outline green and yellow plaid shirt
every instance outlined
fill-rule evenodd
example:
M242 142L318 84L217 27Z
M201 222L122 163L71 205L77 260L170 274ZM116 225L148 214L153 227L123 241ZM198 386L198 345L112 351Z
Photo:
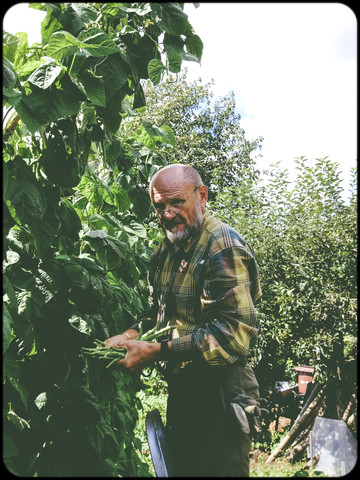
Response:
M173 246L165 237L153 253L150 274L150 282L153 288L152 303L150 310L139 315L137 324L131 326L136 329L140 320L145 331L157 324L159 329L168 324L177 326L172 332L173 349L172 354L176 360L202 360L211 365L222 365L231 364L248 355L250 348L257 339L258 325L255 303L261 296L261 291L255 259L250 247L234 229L214 218L206 210L200 233L185 246L175 250Z

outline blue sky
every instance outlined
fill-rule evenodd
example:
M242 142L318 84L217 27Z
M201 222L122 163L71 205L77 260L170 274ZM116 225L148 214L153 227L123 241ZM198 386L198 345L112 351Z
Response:
M303 155L312 162L317 158L326 156L340 164L341 178L348 182L350 169L357 165L357 26L355 15L350 8L340 3L201 3L198 9L190 2L185 4L185 10L195 31L201 38L204 44L203 58L200 66L192 62L183 63L189 68L189 79L201 76L204 81L215 80L214 92L217 97L234 90L238 112L243 116L241 123L248 139L264 137L262 155L258 165L264 168L278 161L293 174L294 158ZM28 8L25 3L10 8L5 14L3 28L9 32L26 31L29 35L29 43L40 40L40 26L44 13Z

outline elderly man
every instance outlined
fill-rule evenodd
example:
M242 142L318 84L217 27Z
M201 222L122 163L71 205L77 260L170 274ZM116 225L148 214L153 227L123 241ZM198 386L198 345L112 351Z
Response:
M234 229L212 217L206 209L208 194L199 174L192 166L175 164L161 169L152 178L149 189L151 200L165 235L152 257L150 279L153 290L151 308L139 316L136 323L122 334L106 339L106 346L125 347L128 353L118 364L132 372L156 361L166 367L164 373L169 389L166 430L175 476L248 476L251 437L243 407L255 404L259 396L258 385L253 372L246 359L250 348L257 338L257 316L254 304L261 296L256 263L250 247ZM175 326L170 337L158 343L134 341L138 334L140 320L145 331L157 324L159 328L169 324Z

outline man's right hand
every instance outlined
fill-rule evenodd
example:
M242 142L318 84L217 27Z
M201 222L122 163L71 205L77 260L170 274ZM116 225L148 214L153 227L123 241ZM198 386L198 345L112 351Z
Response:
M134 329L130 329L121 334L117 335L116 335L105 340L105 348L109 348L112 347L116 348L120 348L122 347L124 342L131 340L133 340L138 337L139 333L139 332Z

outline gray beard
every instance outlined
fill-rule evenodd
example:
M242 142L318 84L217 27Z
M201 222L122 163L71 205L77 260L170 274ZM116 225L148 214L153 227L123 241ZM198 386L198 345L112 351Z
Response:
M195 220L192 225L188 225L181 231L176 231L172 232L172 231L165 228L165 232L167 237L169 241L177 246L179 246L185 243L194 235L200 232L201 226L203 222L203 215L200 206L197 201L195 204Z

